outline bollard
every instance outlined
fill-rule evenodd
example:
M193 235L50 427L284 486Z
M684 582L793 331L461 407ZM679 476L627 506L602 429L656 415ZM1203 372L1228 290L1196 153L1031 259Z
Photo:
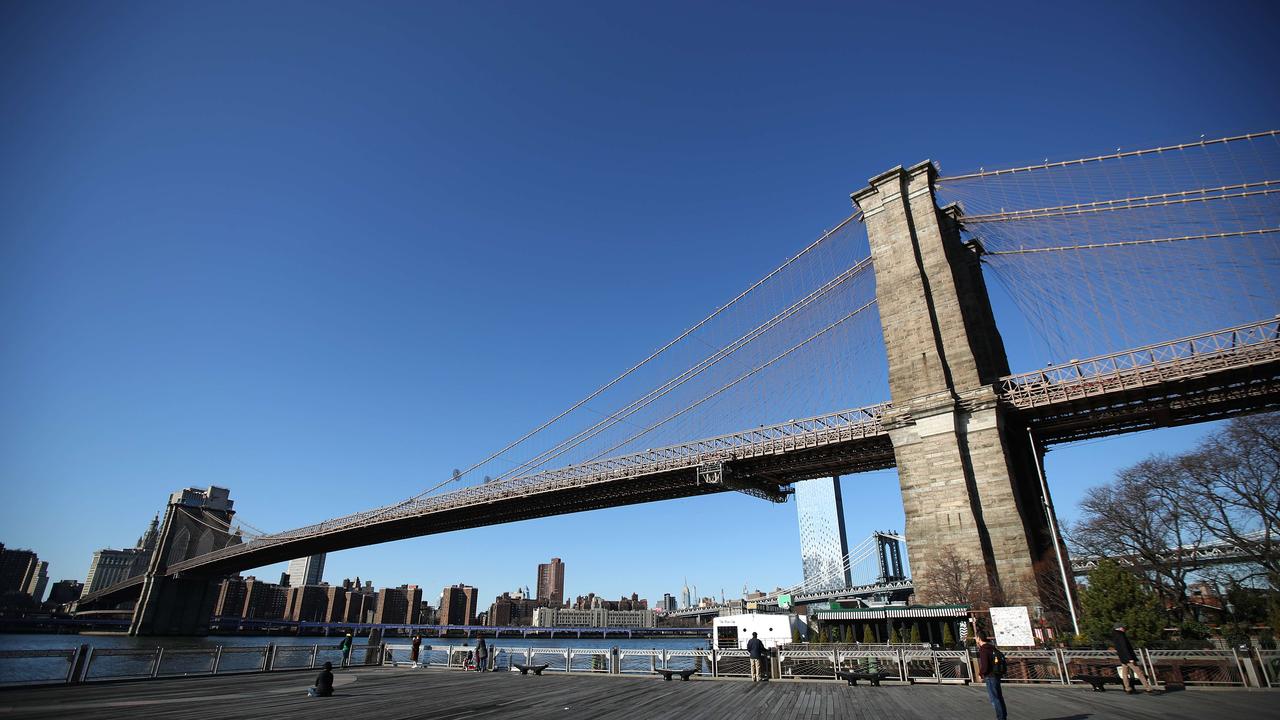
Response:
M612 646L610 653L610 674L620 674L620 659L619 648L616 646Z

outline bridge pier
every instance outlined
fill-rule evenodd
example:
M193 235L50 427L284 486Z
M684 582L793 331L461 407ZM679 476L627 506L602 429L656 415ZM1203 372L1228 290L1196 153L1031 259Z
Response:
M961 244L957 209L936 207L933 186L936 170L930 161L905 169L898 167L869 180L869 186L853 195L854 203L863 211L876 273L877 299L887 354L893 411L883 420L892 440L904 505L909 559L918 602L957 602L955 575L973 573L993 604L1016 604L1049 609L1062 592L1053 550L1055 543L1039 488L1037 465L1043 459L1030 446L1025 426L997 405L996 382L1010 371L979 265L979 249Z
M151 558L129 628L129 635L206 635L218 594L218 579L199 575L169 575L166 568L171 564L240 542L240 537L218 527L229 528L234 511L227 489L210 487L206 490L190 488L171 494L154 552Z

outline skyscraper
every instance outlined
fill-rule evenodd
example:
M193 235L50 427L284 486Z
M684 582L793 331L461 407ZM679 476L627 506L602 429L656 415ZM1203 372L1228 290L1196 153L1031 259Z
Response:
M548 606L557 607L563 605L564 593L565 564L558 558L552 558L550 563L539 564L538 568L537 589L537 600Z
M158 538L158 515L153 517L148 530L139 538L134 548L116 549L105 548L94 553L85 582L84 593L91 593L146 572Z
M0 543L0 593L9 592L31 593L32 581L39 574L40 562L37 556L33 551L20 549L7 549Z
M47 569L48 571L48 562L44 561L40 561L37 566L28 586L27 593L38 603L42 602L48 580Z
M848 552L839 477L831 477L798 482L794 484L800 530L803 573L806 588L813 590L842 589L851 585L851 572L844 562Z
M293 560L288 564L289 586L296 587L310 585L318 585L322 582L322 578L326 557L325 553L319 554Z
M473 625L476 614L478 592L476 588L462 584L457 584L443 589L440 598L438 623L442 625Z

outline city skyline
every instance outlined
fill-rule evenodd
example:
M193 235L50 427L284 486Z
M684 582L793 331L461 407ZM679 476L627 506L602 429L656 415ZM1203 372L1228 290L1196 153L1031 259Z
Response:
M7 341L0 359L0 524L13 547L32 547L54 581L86 578L94 550L124 547L177 486L233 487L240 517L268 533L413 498L544 421L705 316L851 212L848 195L885 168L930 158L953 170L1009 166L1268 128L1280 107L1263 71L1278 59L1264 5L1244 7L1229 21L1177 4L1156 16L1138 7L1107 7L1105 24L1064 11L1021 7L943 8L924 28L905 8L686 8L680 24L611 8L511 8L499 20L471 7L372 8L357 18L331 7L300 14L264 7L258 24L223 6L94 6L89 22L65 22L53 8L6 6L0 39L11 52L5 95L14 111L0 118L0 268L0 323ZM679 593L685 575L706 594L798 584L802 576L797 508L728 493L467 530L328 554L329 576L376 578L380 586L472 584L488 593L528 584L529 568L555 555L574 567L565 596ZM1070 523L1085 489L1153 452L1187 449L1217 425L1205 424L1053 447L1045 465L1060 518ZM848 539L904 524L895 472L886 470L843 479ZM1062 360L994 282L994 309L1015 370ZM718 541L734 551L655 561L654 538L666 543ZM944 55L901 52L901 39L876 30L895 22ZM1134 76L1180 77L1137 93L1114 67ZM245 571L273 580L281 564ZM334 26L351 38L334 46ZM1189 103L1183 84L1202 91Z

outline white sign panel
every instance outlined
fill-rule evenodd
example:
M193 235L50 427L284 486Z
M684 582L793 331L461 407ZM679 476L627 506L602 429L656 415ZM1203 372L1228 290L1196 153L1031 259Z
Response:
M995 642L999 647L1035 646L1035 641L1032 632L1029 614L1026 606L1010 606L1008 607L990 607L990 613Z

